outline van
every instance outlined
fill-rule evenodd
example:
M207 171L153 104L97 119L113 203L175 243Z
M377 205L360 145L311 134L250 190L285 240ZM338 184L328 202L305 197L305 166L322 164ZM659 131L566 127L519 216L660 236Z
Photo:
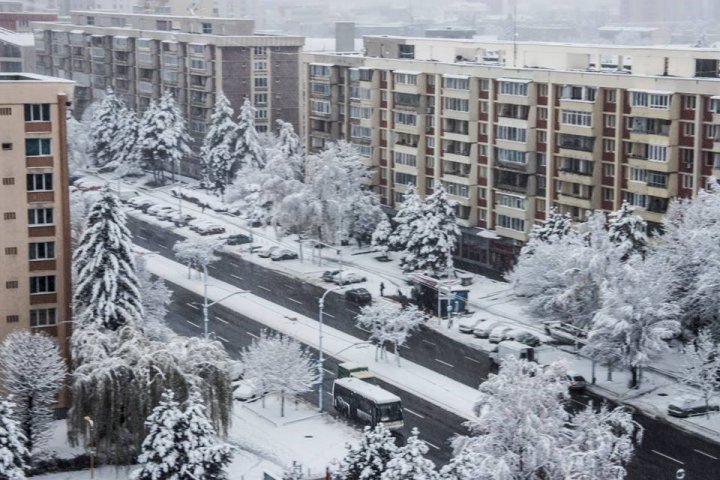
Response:
M510 357L535 362L536 360L535 351L533 347L514 341L501 341L494 351L489 354L490 358L494 363L499 365L505 358Z

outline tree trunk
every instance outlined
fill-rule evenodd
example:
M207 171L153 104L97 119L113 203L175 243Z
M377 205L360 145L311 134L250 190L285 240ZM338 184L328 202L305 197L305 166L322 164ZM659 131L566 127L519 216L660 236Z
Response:
M613 367L612 363L608 363L607 366L607 380L608 382L612 382L613 381L612 376L613 371Z
M399 367L401 366L400 361L400 347L396 342L395 347L395 355L398 368Z
M285 417L284 416L285 406L285 396L283 391L280 392L281 402L281 418Z
M637 367L631 367L630 370L631 375L631 379L629 383L629 388L634 388L632 389L638 388L639 384L638 383L638 371Z

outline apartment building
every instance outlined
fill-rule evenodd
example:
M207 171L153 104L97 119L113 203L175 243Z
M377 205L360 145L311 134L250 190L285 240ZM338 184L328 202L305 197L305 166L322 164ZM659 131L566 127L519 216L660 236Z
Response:
M111 87L133 108L142 112L152 99L158 99L165 90L171 91L188 121L189 132L199 145L206 132L218 93L223 93L237 112L247 96L256 108L256 119L259 132L271 129L278 118L298 126L299 110L299 54L305 38L288 36L255 34L253 20L204 17L109 13L94 12L72 12L70 22L34 22L37 72L76 81L76 115L80 114L89 104L103 96L107 88ZM190 160L182 168L189 173L197 173L197 161Z
M17 74L0 73L0 191L0 257L0 342L10 332L21 329L33 329L57 337L64 352L68 356L67 340L71 332L71 264L66 131L66 110L73 93L73 81L25 73Z
M588 210L613 211L627 199L652 226L660 223L672 197L692 197L711 175L720 175L720 51L711 49L632 47L538 43L513 43L390 37L364 37L364 54L303 53L302 68L304 113L302 133L312 151L322 148L328 140L345 139L357 145L375 172L373 183L385 206L396 208L408 184L414 184L421 195L429 194L440 181L457 204L457 217L463 231L457 258L466 268L501 270L508 267L534 224L543 220L552 205L580 220Z

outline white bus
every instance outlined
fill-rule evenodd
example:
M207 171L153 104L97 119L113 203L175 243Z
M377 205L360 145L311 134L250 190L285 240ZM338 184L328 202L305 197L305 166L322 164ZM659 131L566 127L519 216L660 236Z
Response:
M399 397L377 386L356 378L349 377L336 379L333 385L334 408L341 414L349 418L373 427L382 422L385 427L391 430L401 429L404 425L401 401Z

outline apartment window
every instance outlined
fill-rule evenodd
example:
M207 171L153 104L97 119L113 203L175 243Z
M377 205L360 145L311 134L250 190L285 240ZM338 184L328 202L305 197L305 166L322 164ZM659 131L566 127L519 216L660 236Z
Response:
M645 92L631 92L631 104L635 107L643 107L655 109L669 109L671 96L670 94L656 94Z
M268 78L264 77L259 77L254 79L254 84L255 88L267 88L268 84Z
M0 109L0 116L8 116L12 115L12 108L10 107L3 107L1 108Z
M417 125L417 117L415 114L411 114L400 112L395 112L395 123L404 125L413 126Z
M53 173L43 173L41 174L26 174L27 186L27 191L53 191Z
M268 125L264 124L260 124L262 125L257 125L256 128L257 132L260 133L267 132L268 130Z
M500 93L504 95L523 96L528 96L528 88L529 82L521 81L514 81L500 80L499 82L500 86Z
M205 122L191 121L190 124L190 128L191 132L195 133L200 134L206 133L207 129Z
M496 159L499 161L524 165L526 164L526 153L518 151L500 148L496 148Z
M18 249L17 251L17 247L6 247L5 250L5 255L17 255Z
M643 183L647 182L647 170L635 168L630 168L629 175L629 181Z
M448 89L461 90L469 90L470 85L470 81L468 77L455 77L447 76L443 78L444 87Z
M2 184L5 186L10 186L15 184L15 178L13 177L4 177L2 180Z
M485 144L479 144L478 149L479 156L483 157L487 157L487 145Z
M40 294L55 293L56 290L55 285L55 275L49 275L47 276L40 276L30 277L30 294Z
M546 144L548 138L547 131L543 130L538 130L537 133L537 142L542 144Z
M28 209L28 224L33 226L54 225L54 213L52 208L39 208L35 209Z
M548 85L546 84L541 84L539 85L538 86L538 96L541 97L548 97L548 91L549 93Z
M467 99L449 98L445 97L444 100L444 108L447 110L466 112L470 111L469 110L469 102Z
M478 176L481 178L487 178L488 176L488 170L486 166L478 166Z
M395 184L406 185L411 185L416 186L416 177L417 176L399 172L395 172L394 176L395 180Z
M615 115L611 115L605 114L604 117L604 126L607 128L615 128L616 126L616 117Z
M30 327L39 327L52 325L56 325L57 321L56 312L56 308L48 308L44 309L34 309L30 311Z
M563 110L561 123L568 125L575 125L579 126L592 127L592 114L588 112L575 111L567 110Z
M268 101L268 94L266 93L257 93L255 94L254 95L254 105L266 105Z
M168 31L172 29L172 22L167 20L156 20L156 29L162 31Z
M206 45L202 44L189 44L189 49L191 54L196 55L202 55L205 53Z
M603 143L604 152L608 153L612 153L614 152L616 147L616 143L615 140L611 139L605 139L604 138Z
M95 17L93 16L86 16L86 25L90 25L91 26L95 25Z
M435 147L435 137L431 136L430 136L428 137L427 138L427 148L434 149Z
M312 64L310 66L310 75L313 77L319 77L330 78L330 68L328 65Z
M16 213L14 212L4 212L4 220L12 220L16 219Z
M368 138L368 139L372 137L372 129L368 127L363 127L359 125L354 125L354 123L351 127L351 137L356 138Z
M695 110L697 105L696 102L696 96L690 95L683 95L682 98L683 104L683 108L686 110Z
M682 122L683 128L683 135L687 137L691 137L694 136L695 132L695 127L694 123L690 122Z
M478 198L481 199L487 199L487 188L485 187L478 187Z
M596 100L597 88L593 87L581 86L566 85L562 87L561 95L561 99L566 100L593 102Z
M647 171L647 178L646 183L650 186L655 187L666 188L668 181L668 174L663 172Z
M19 315L9 315L7 316L6 317L6 322L9 323L15 323L19 322Z
M36 243L29 243L29 260L50 260L55 259L55 242L40 242Z
M479 134L484 136L487 135L488 124L483 122L482 121L479 125Z
M413 59L415 58L414 51L415 53L414 46L414 45L401 44L400 46L399 44L399 58L402 59Z
M606 177L614 177L615 175L615 165L610 163L604 163L603 166L603 176Z
M668 152L668 148L664 146L661 146L649 144L647 147L647 159L650 160L662 162L667 162Z
M511 208L523 210L525 209L526 201L526 197L507 194L497 193L496 196L496 203L499 205Z
M311 88L311 93L317 95L331 95L331 88L330 84L325 83L311 82L310 86Z
M614 200L614 189L610 188L602 188L602 191L603 201L608 202L613 202Z
M547 165L547 156L545 153L537 152L536 154L537 166L540 168L545 168Z
M488 221L487 220L487 210L485 209L478 209L478 220L482 222Z
M350 86L350 98L353 99L366 100L370 100L371 96L371 89L365 88ZM406 94L396 94L396 103L400 103L404 104L402 101L398 102L398 99L406 98L405 97ZM409 95L409 97L416 97L413 95Z
M538 119L541 120L546 121L548 118L548 109L543 107L538 107L537 111Z
M8 151L12 150L12 143L2 143L2 150L4 151Z
M397 166L397 164L415 167L417 166L416 156L411 154L404 153L398 152L394 152L394 162Z
M14 281L6 281L6 289L15 289L19 288L19 282L16 280L12 280Z
M394 76L395 84L417 85L418 74L412 73L406 73L395 73Z
M480 107L480 112L483 113L488 113L489 109L489 102L482 101L479 103Z
M259 119L267 119L268 117L268 110L263 108L256 109L254 118Z
M716 125L706 125L705 129L706 137L706 138L710 139L715 140L720 138L718 134L720 133L720 126Z
M25 104L24 106L25 122L46 122L50 121L50 104Z
M357 119L370 119L372 115L372 109L369 107L365 107L351 106L350 118Z
M693 189L694 187L694 180L692 175L690 174L680 174L681 178L682 186L685 189Z
M608 103L615 104L617 100L617 91L615 90L607 90L606 93L606 102Z
M263 56L267 54L267 47L256 47L258 46L254 47L254 55L259 56Z
M525 230L525 220L511 217L504 215L498 214L496 224L500 227L522 232L526 231Z
M255 61L254 64L254 69L257 71L266 71L267 69L267 65L268 65L266 61Z
M191 69L204 71L207 67L207 63L205 60L199 59L191 59L191 63L190 65Z
M480 79L480 90L483 91L489 91L490 86L490 82L489 79Z
M526 143L527 139L527 130L523 128L519 128L506 126L497 126L497 138L503 140Z
M47 156L51 155L51 139L43 138L35 138L31 139L25 139L26 151L26 157Z
M205 34L211 34L213 33L212 24L203 22L202 25L202 33Z
M327 101L315 100L311 100L310 104L312 113L328 114L332 113L331 112L331 103Z
M465 198L469 198L470 188L469 186L450 182L442 182L447 192L452 195Z

